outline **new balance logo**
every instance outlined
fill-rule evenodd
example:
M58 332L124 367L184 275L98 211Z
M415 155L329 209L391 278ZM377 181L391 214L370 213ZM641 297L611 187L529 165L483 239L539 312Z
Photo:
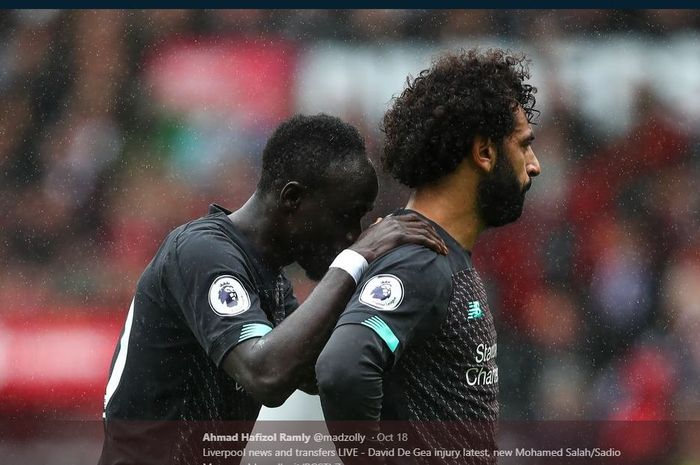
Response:
M481 309L479 301L473 301L468 303L468 320L481 318L484 315L482 309Z

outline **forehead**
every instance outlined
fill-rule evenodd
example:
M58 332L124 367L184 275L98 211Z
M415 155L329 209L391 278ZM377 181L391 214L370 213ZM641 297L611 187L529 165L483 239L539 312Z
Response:
M332 170L325 185L319 190L318 195L324 196L326 205L336 208L346 210L371 206L376 198L378 188L376 175L373 171L363 170L357 168L351 169L346 168L342 169Z

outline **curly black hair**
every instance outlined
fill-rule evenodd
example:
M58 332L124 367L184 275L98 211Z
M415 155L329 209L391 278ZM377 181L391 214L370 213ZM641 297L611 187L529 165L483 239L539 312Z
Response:
M400 96L394 98L393 105L384 116L382 127L387 139L381 165L400 182L413 188L428 184L453 171L467 154L476 134L487 137L499 143L514 130L516 108L522 107L529 123L539 112L534 109L536 88L523 82L530 77L527 57L498 49L492 49L482 53L477 48L443 55L428 69L421 71L415 79L407 78L407 86Z
M322 114L308 116L297 114L280 124L269 139L263 151L261 176L257 188L262 192L278 192L288 181L298 181L311 188L319 188L328 181L328 173L340 163L352 161L371 168L371 163L367 157L364 140L356 128L336 117Z

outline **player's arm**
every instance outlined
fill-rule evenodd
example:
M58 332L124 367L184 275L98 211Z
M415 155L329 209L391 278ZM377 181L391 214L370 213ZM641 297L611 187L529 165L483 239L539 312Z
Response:
M305 302L278 326L260 338L249 339L235 346L224 359L222 366L227 373L234 378L253 396L268 406L279 406L299 385L305 372L312 368L320 351L330 335L339 315L356 289L355 278L342 268L330 268ZM399 245L410 243L422 245L446 254L446 246L430 225L415 215L403 215L384 219L365 231L350 249L359 254L369 263Z
M318 395L318 389L315 374L315 370L313 365L310 365L304 368L299 384L297 388L298 389L310 395ZM285 293L285 316L288 317L299 307L299 303L294 293L290 282Z
M390 349L374 331L367 327L360 325L348 324L337 328L319 356L316 367L319 390L324 415L327 421L365 420L379 421L383 396L382 379L386 370L391 367L394 357Z
M376 457L367 458L367 448L383 449L384 445L377 435L380 431L380 417L383 400L383 375L393 365L394 355L382 339L371 329L362 325L348 324L337 327L328 343L320 354L316 367L319 390L324 416L330 433L336 435L359 432L364 434L367 440L360 443L336 443L337 447L356 447L360 450L358 458L343 458L347 465L376 465L386 463Z

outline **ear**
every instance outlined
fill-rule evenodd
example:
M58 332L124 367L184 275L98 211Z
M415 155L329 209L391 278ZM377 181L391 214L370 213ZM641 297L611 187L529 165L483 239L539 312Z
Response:
M307 189L304 185L296 181L290 181L281 190L279 196L279 205L283 210L292 211L296 211L299 207Z
M475 135L472 145L471 155L474 162L477 167L485 172L491 172L496 162L497 149L495 143L489 138L479 135Z

